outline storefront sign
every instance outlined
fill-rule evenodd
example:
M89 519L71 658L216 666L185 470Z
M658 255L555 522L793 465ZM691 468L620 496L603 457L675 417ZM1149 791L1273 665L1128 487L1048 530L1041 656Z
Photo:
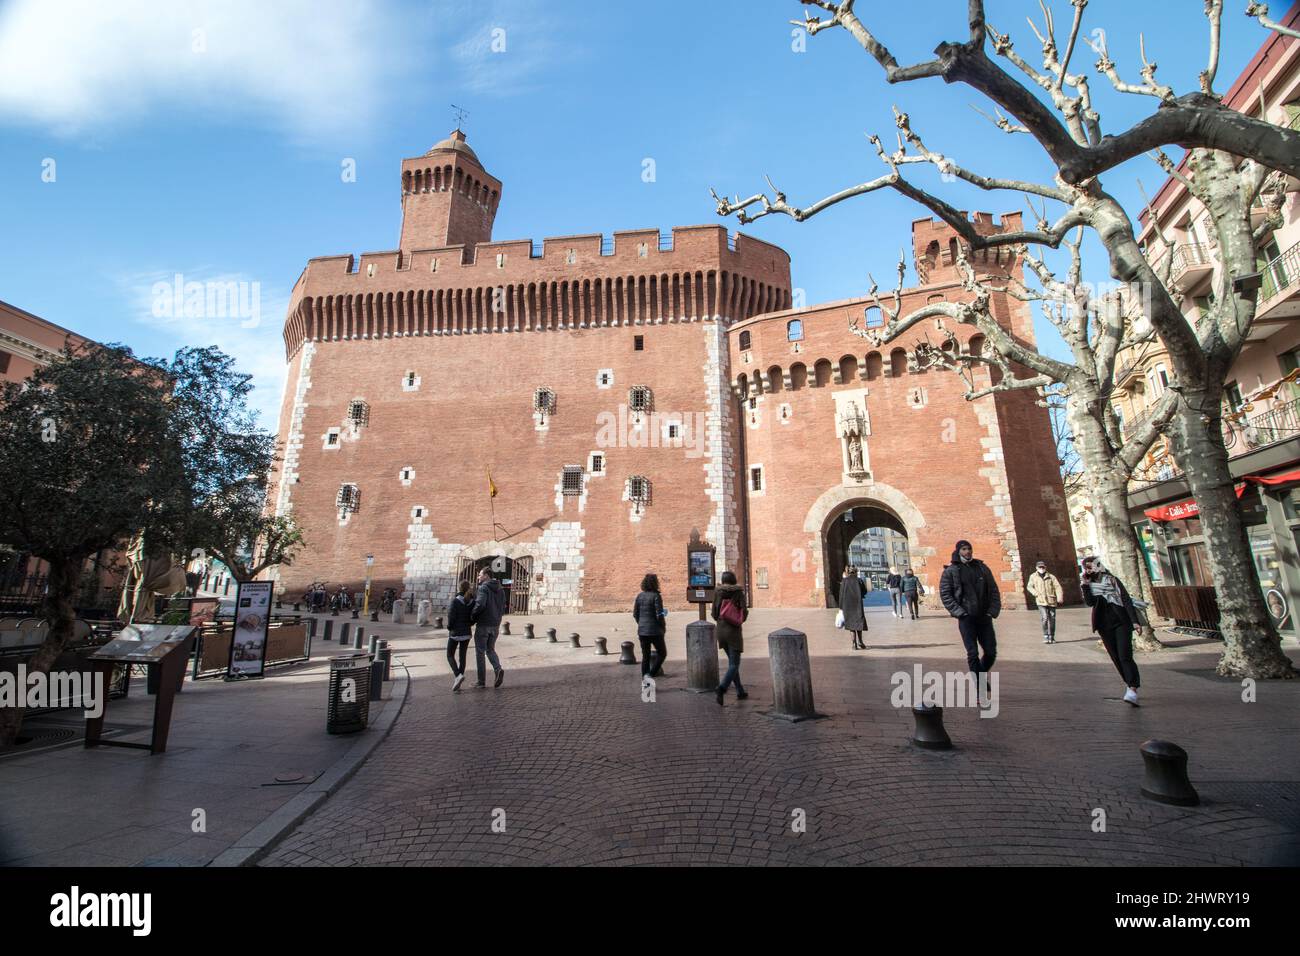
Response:
M1199 516L1199 507L1195 499L1188 499L1183 501L1144 510L1144 515L1154 521L1167 522ZM1244 481L1235 486L1236 497L1241 498L1247 486Z
M261 677L264 671L273 581L255 581L238 584L229 666L229 674L249 677Z

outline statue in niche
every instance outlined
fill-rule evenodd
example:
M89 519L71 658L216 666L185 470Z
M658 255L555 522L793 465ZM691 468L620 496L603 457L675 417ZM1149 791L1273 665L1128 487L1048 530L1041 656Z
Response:
M850 474L857 474L863 471L863 462L861 438L855 434L848 437L848 447L850 470Z
M869 476L865 465L865 456L864 439L870 432L869 421L857 402L850 402L840 415L837 423L839 436L844 443L845 457L848 475L861 480Z

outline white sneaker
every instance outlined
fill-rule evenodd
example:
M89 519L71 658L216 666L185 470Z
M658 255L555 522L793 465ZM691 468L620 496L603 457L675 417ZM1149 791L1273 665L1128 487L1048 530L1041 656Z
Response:
M1138 704L1138 696L1136 690L1128 688L1123 698L1124 701L1132 705L1137 706Z
M456 676L453 681L452 690L458 692L465 678L463 674Z

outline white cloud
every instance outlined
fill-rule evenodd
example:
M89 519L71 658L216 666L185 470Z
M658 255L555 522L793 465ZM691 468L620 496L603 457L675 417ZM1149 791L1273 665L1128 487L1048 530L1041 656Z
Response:
M269 286L245 274L217 272L209 268L184 270L160 270L117 276L115 280L128 302L128 315L147 330L152 344L144 353L152 355L166 348L169 353L183 346L202 347L214 345L235 359L238 370L252 376L250 406L258 413L261 427L276 432L286 372L282 327L288 299L269 291Z
M31 122L68 135L142 116L158 104L183 105L193 110L274 122L298 135L315 139L362 129L393 85L392 77L409 65L413 34L401 28L398 8L373 0L85 0L14 0L0 8L0 116Z

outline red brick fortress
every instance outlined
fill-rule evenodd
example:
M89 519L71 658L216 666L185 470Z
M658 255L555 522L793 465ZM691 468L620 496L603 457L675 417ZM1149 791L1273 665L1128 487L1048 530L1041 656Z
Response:
M279 424L283 462L271 489L277 511L295 513L305 530L307 550L280 578L290 598L316 579L360 587L367 555L374 555L373 583L446 605L457 582L486 564L509 582L512 610L542 612L629 609L644 572L659 572L670 606L685 606L685 543L695 527L718 547L718 565L750 581L757 604L822 604L826 548L812 547L804 569L795 572L788 556L825 533L804 530L820 501L834 509L869 503L900 524L928 564L917 568L926 584L937 583L941 536L966 536L1004 578L1009 604L1019 591L1020 552L1073 554L1046 413L1018 394L963 403L960 380L948 373L871 377L893 365L848 331L849 303L791 312L790 257L769 243L713 225L554 238L495 242L491 231L502 190L458 132L401 167L403 220L398 250L312 259L294 287L284 331L290 370ZM872 419L870 479L846 473L835 414L851 393L861 396ZM909 292L909 302L952 292L956 282L940 278L947 246L938 250L927 286ZM805 376L801 381L786 333L792 315L803 320ZM748 462L760 460L769 476L761 494L752 492ZM1032 338L1027 317L1003 302L1009 324ZM951 232L928 223L914 227L918 242L932 233L945 244ZM935 438L945 417L958 421L955 443ZM1012 468L1003 457L1007 440L1025 443ZM917 414L908 388L923 385L928 397ZM764 375L778 367L781 391Z

